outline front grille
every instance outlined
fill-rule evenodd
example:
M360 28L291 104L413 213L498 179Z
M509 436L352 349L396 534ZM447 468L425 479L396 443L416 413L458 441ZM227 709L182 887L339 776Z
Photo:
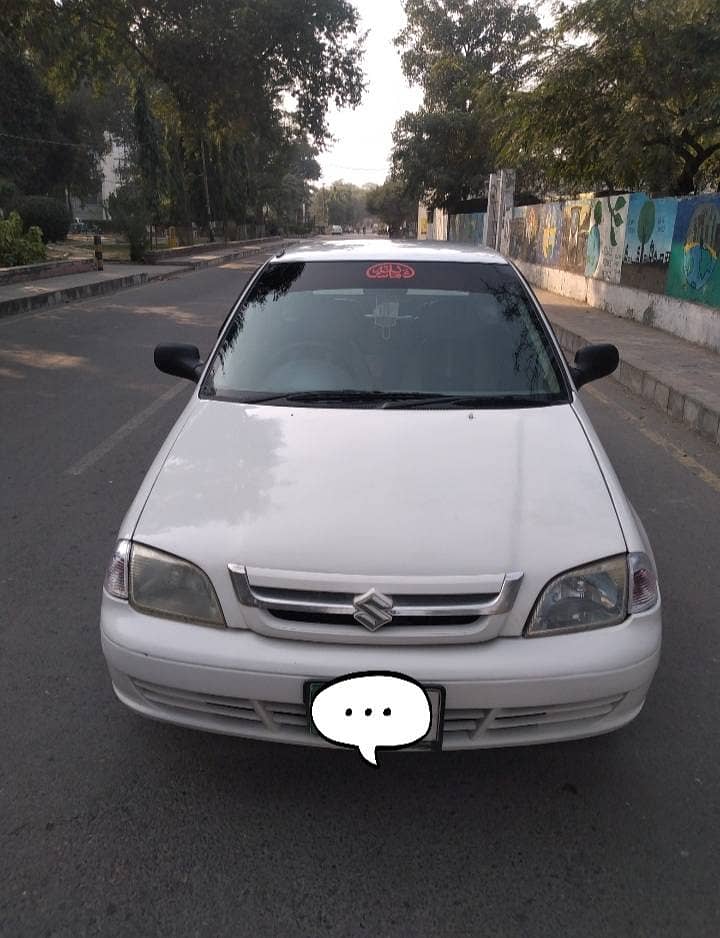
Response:
M471 642L495 638L502 624L501 617L512 608L523 577L523 573L515 572L464 577L407 582L407 578L401 578L404 588L397 589L398 580L380 576L376 587L372 577L324 578L320 574L270 571L253 572L240 565L229 564L228 569L238 601L243 608L242 623L263 634L296 640L375 644L431 644ZM318 583L318 590L286 588L288 581L304 585ZM438 592L419 592L417 588L430 583ZM339 580L339 589L329 591L327 583ZM357 592L348 592L348 582L359 585ZM393 583L392 596L386 593L385 583Z
M149 703L176 711L190 714L198 713L253 727L259 730L263 727L271 732L279 732L285 728L300 728L301 734L305 733L307 726L306 707L301 703L271 702L236 698L168 687L137 679L133 679L134 686Z
M441 616L403 616L394 620L392 628L401 628L411 626L426 626L430 625L449 626L467 625L476 621L477 616L461 616L443 615ZM353 616L346 615L315 613L312 617L312 622L319 624L357 627L358 623ZM281 621L296 622L306 622L308 618L307 614L274 610L270 614Z
M621 694L591 701L552 705L544 707L505 708L494 711L492 720L488 727L488 732L494 732L538 726L544 726L554 723L563 723L595 719L607 715L618 705L625 695Z
M488 745L512 744L514 736L529 740L536 734L540 742L550 726L570 727L599 719L610 714L624 699L624 693L590 701L542 706L510 708L446 708L443 721L443 740L445 748L459 748L486 740ZM133 678L133 684L147 702L159 708L191 717L202 713L220 730L235 725L239 733L269 739L278 736L300 743L317 740L309 732L306 706L302 703L293 703L242 699L167 687Z

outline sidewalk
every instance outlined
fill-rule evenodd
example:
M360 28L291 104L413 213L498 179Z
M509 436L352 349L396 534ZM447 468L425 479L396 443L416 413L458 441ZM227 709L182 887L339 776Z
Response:
M655 328L647 327L632 320L627 320L547 291L535 289L536 294L553 325L559 340L571 363L578 348L589 343L610 342L619 347L620 365L613 377L622 384L651 401L661 410L689 425L704 437L720 445L720 355Z
M219 248L212 252L204 251L162 264L141 265L107 262L103 272L92 271L8 285L0 286L0 318L111 293L156 280L179 276L197 270L221 265L230 261L269 250L276 250L284 242L279 238L274 244L250 245L246 247Z
M152 267L139 265L107 263L103 272L92 271L85 273L67 275L0 287L0 317L8 316L40 309L63 303L76 301L140 285L148 281L178 274L181 270L176 266Z

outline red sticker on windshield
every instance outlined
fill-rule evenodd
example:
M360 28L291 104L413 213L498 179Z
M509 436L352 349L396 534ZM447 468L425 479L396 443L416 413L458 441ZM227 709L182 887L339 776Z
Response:
M391 263L379 263L369 267L366 271L366 276L371 279L385 280L390 279L409 279L415 277L415 269L407 264L389 262Z

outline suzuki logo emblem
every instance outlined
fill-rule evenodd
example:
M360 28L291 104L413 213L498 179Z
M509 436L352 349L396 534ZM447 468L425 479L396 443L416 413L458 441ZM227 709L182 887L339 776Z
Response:
M356 596L353 600L354 614L354 619L370 631L375 631L392 620L392 614L393 600L373 588L364 594Z

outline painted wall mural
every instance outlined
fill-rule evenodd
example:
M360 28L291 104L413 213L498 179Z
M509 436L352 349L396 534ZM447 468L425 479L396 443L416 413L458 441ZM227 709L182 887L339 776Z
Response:
M678 204L667 278L666 293L674 297L720 307L720 267L718 260L720 253L720 194L679 200Z
M514 258L522 259L523 253L525 249L525 234L526 230L525 211L524 207L513 208L509 224L509 238L508 255Z
M592 210L592 202L588 200L579 200L562 203L562 225L558 266L564 270L580 274L584 273L586 261L586 250Z
M539 262L546 266L557 266L560 251L563 210L562 203L548 203L542 207L540 215L539 248L540 255Z
M623 194L517 207L503 221L503 246L509 257L533 264L556 268L616 284L720 308L720 194L709 194L678 199L669 197L654 199L643 193ZM480 241L478 216L451 216L449 226L452 240Z
M449 217L448 230L448 240L451 241L473 243L479 244L483 243L486 213L466 213L468 214L453 215Z
M620 195L594 199L592 218L592 225L589 231L587 242L585 276L591 277L613 283L620 283L628 206L627 196Z
M674 198L651 199L643 193L634 193L630 195L621 279L623 285L659 293L665 292L678 204L678 200Z

